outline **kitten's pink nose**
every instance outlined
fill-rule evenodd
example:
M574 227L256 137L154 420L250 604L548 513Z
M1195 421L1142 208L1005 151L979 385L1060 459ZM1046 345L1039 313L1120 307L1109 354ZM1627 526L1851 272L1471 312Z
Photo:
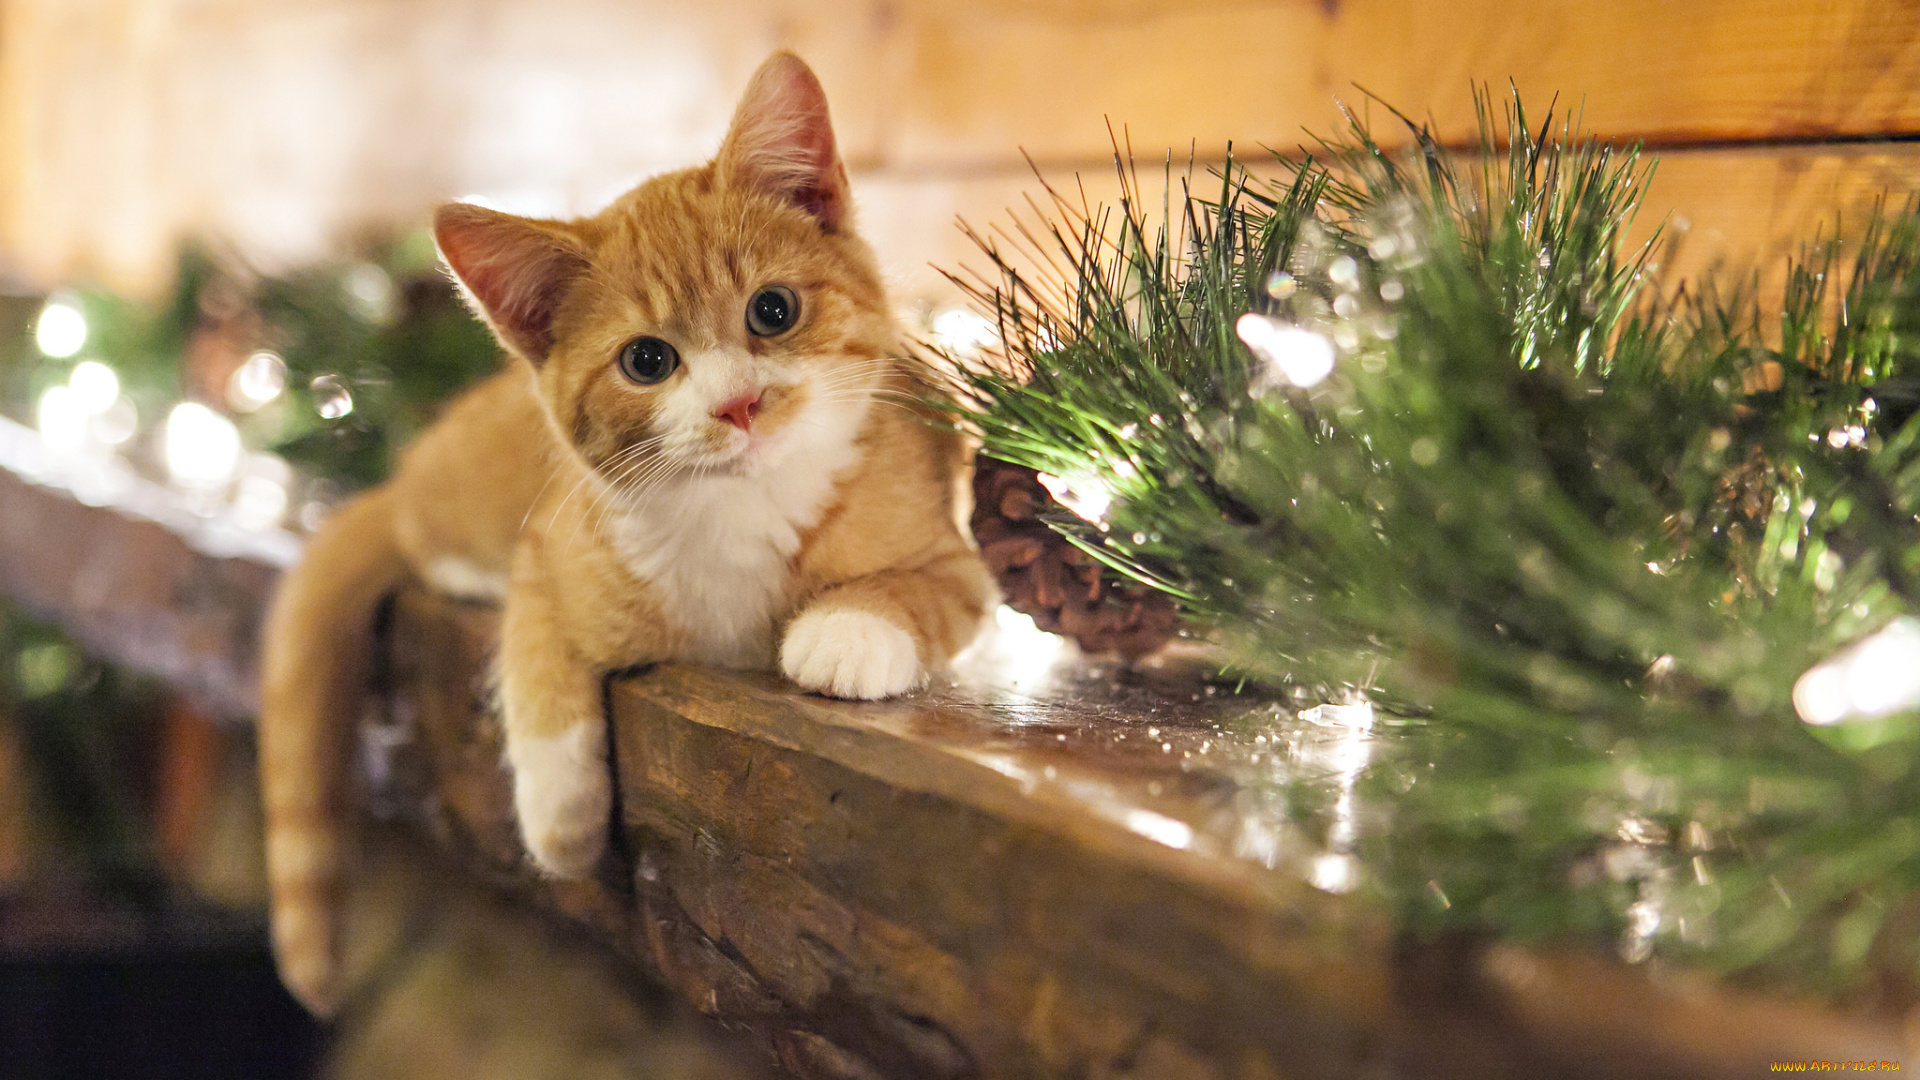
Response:
M723 420L744 431L750 431L751 424L760 407L760 393L756 391L732 399L715 410L712 415L717 419Z

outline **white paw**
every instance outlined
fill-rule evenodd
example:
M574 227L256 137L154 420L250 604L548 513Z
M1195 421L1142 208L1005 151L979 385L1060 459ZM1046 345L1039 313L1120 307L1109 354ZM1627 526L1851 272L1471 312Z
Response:
M604 747L604 728L597 721L575 724L565 735L549 738L521 738L508 747L513 772L515 808L526 847L542 870L558 878L574 879L586 876L594 867L605 847L611 804L611 780Z
M809 610L798 617L788 629L779 654L783 674L804 688L835 697L868 700L890 697L908 691L923 682L924 674L913 637L890 620L861 610Z

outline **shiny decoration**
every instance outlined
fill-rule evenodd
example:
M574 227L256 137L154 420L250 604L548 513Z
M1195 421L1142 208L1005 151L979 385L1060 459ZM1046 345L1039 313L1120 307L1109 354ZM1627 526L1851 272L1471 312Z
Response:
M328 374L314 378L309 387L316 411L321 418L328 420L337 420L348 416L354 410L354 398L341 376Z
M235 371L229 382L228 402L236 411L252 412L279 398L285 390L287 382L287 368L283 358L270 351L262 350L254 353Z

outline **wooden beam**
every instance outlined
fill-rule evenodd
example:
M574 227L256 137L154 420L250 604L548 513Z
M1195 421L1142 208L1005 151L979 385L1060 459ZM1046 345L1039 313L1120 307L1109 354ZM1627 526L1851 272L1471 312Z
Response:
M1654 154L1659 163L1634 236L1643 239L1663 220L1685 239L1670 269L1688 277L1720 262L1734 269L1758 267L1777 277L1781 258L1823 229L1862 222L1877 198L1889 195L1894 205L1920 190L1920 143L1671 149ZM936 308L958 303L959 297L938 270L987 264L955 225L961 219L984 231L1007 222L1010 207L1031 220L1027 197L1046 202L1033 172L1021 167L956 178L885 170L862 175L854 181L863 227L892 273L902 300ZM1118 194L1110 161L1096 160L1069 167L1041 169L1049 182L1077 200L1083 190L1091 203L1113 202ZM1159 161L1147 158L1140 165L1147 192L1157 200ZM1201 193L1210 179L1201 163Z
M753 1033L801 1077L1092 1077L1219 1078L1406 1076L1747 1077L1774 1058L1899 1056L1896 1024L1837 1016L1800 1003L1728 992L1689 975L1655 979L1595 953L1401 942L1377 907L1308 887L1302 868L1316 851L1273 798L1272 738L1315 737L1253 703L1208 694L1177 666L1123 679L1064 652L1048 664L1043 641L990 638L958 665L952 680L912 699L861 706L799 694L776 679L669 665L613 682L609 697L622 829L597 881L563 886L535 878L516 843L495 724L474 707L495 622L492 612L411 590L400 595L392 627L394 708L378 743L395 748L385 805L436 808L432 833L459 840L475 867L594 927L608 943L707 1012Z
M1231 0L897 0L849 9L835 0L722 0L697 6L653 0L413 0L405 5L357 0L220 0L155 7L102 0L0 0L0 239L7 268L47 286L80 272L149 292L164 287L180 237L218 236L264 266L286 266L337 252L348 237L422 223L433 200L478 193L532 213L590 213L642 175L695 163L713 151L744 79L773 47L795 47L820 69L852 167L927 184L1017 174L1022 149L1057 172L1101 163L1109 152L1107 117L1150 159L1167 146L1217 156L1227 143L1288 147L1342 125L1335 97L1361 108L1360 85L1456 139L1472 132L1471 84L1519 85L1539 120L1555 94L1603 135L1677 145L1920 136L1920 0L1539 0ZM939 257L937 248L903 248L909 267ZM1372 110L1383 138L1404 137L1383 109Z
M1434 3L1427 0L1261 0L1223 5L1144 0L971 3L963 0L928 0L901 8L911 63L901 79L890 163L932 169L1006 161L1019 146L1046 162L1100 159L1109 149L1103 116L1130 130L1133 146L1150 152L1197 143L1203 153L1215 153L1228 142L1293 147L1306 129L1329 134L1342 126L1335 98L1366 112L1364 88L1411 117L1435 120L1441 132L1457 139L1474 131L1471 85L1486 84L1499 96L1516 84L1541 121L1550 101L1583 108L1588 126L1604 135L1674 144L1920 133L1920 6L1910 0L1691 0L1683 5L1659 0ZM1385 139L1406 137L1385 108L1370 108Z
M1437 1076L1744 1077L1773 1059L1900 1057L1897 1021L1836 1015L1814 1005L1741 993L1680 972L1653 978L1599 954L1463 942L1407 943L1364 897L1325 893L1305 883L1319 844L1295 826L1275 792L1295 778L1273 740L1294 741L1308 757L1337 750L1327 732L1252 700L1211 693L1177 662L1125 676L1033 634L989 637L926 694L864 706L803 695L776 679L668 665L612 681L607 694L620 800L614 846L593 881L563 884L540 880L526 867L486 687L498 613L413 589L396 598L377 683L386 706L362 725L360 763L373 816L410 823L478 874L590 929L602 946L661 979L703 1011L753 1034L796 1075L815 1078L1104 1077L1207 1078ZM165 527L0 473L0 588L65 624L106 657L144 666L237 709L249 698L253 630L275 568L261 556L215 558ZM376 919L365 940L350 941L349 970L366 972L393 936Z
M283 532L250 533L198 515L180 498L114 460L51 460L32 431L0 417L0 590L33 614L61 623L86 649L140 672L157 676L213 714L228 719L251 718L257 706L257 640L264 607L280 569L298 557L298 541Z

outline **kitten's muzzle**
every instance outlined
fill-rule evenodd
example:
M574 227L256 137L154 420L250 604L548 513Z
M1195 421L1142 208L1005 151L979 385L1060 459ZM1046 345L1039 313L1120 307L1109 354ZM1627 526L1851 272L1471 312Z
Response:
M716 419L728 423L744 432L750 432L752 422L760 410L761 400L761 392L755 391L731 399L714 410L712 416Z

